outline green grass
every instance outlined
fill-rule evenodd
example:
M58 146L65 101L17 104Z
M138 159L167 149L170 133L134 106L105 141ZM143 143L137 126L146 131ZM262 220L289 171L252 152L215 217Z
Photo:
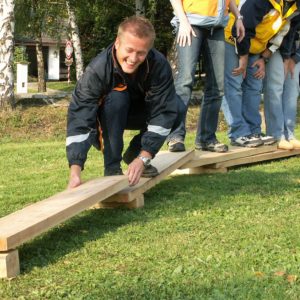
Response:
M299 157L234 169L226 174L169 177L145 194L145 207L137 210L114 209L110 210L88 210L20 247L21 275L12 281L0 280L0 299L289 299L299 299L300 291L299 277L300 273L300 194ZM28 136L28 140L17 138L12 131L10 137L1 139L0 154L0 217L61 191L67 186L68 169L65 157L64 138L60 135L54 137L50 134L43 139ZM103 174L103 161L100 153L92 148L83 175L85 181ZM189 132L187 139L188 148L192 148L195 133ZM220 139L226 141L226 132L220 132ZM132 134L127 133L126 144Z
M58 82L47 82L47 87L51 89L60 91L69 92L73 91L74 87L75 87L75 83L71 81L69 85L67 81L60 81Z

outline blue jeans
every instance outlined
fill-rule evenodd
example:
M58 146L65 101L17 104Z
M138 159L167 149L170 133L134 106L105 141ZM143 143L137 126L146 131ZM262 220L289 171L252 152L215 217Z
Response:
M297 109L297 100L299 93L299 80L300 62L295 67L294 78L291 78L290 72L285 79L284 73L283 58L277 50L272 56L266 66L266 75L264 83L264 108L266 124L267 134L272 136L278 140L283 139L289 140L294 138L294 133Z
M196 143L203 142L209 142L216 139L216 133L218 122L218 116L220 109L224 85L224 29L220 28L212 30L203 28L196 26L192 26L197 36L197 37L192 36L192 41L191 46L180 47L177 43L177 51L178 59L177 66L178 70L175 74L175 85L176 91L184 103L186 108L184 116L184 120L176 130L170 135L168 139L176 138L183 141L186 135L185 122L188 106L191 96L194 83L196 67L199 59L202 48L203 59L206 72L206 80L204 97L199 118L196 139Z
M262 80L254 78L254 74L256 71L256 67L252 67L252 64L260 57L257 55L249 55L245 79L242 75L236 76L232 76L232 70L239 66L239 59L235 52L235 47L229 43L225 43L225 89L225 95L223 102L222 109L229 126L229 138L233 140L252 134L261 134L261 117L259 111L259 107L261 99L262 84Z
M139 134L133 137L130 143L130 148L140 150L141 148L141 139L143 134L147 129L147 117L146 104L144 99L141 99L141 95L138 96L129 94L127 90L123 91L111 91L105 99L98 112L98 116L100 121L104 143L104 164L105 170L115 171L120 169L124 144L123 139L124 129L135 130L140 130ZM183 117L184 108L181 101L177 95L177 106L178 114L174 124L173 129L178 127Z

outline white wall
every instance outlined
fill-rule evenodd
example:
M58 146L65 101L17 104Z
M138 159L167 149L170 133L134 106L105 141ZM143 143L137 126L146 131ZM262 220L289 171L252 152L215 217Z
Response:
M59 52L60 54L59 48L49 46L48 57L48 79L51 80L59 80L59 75L60 71L59 67L60 63L60 57Z
M18 62L17 67L17 93L27 93L28 89L28 65L26 64L19 64Z

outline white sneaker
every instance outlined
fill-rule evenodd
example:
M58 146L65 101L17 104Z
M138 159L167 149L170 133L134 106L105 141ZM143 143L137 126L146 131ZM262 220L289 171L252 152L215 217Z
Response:
M257 147L263 145L263 143L261 139L253 136L243 136L245 137L240 137L234 140L231 140L231 145L235 146L246 147L251 147L249 148Z

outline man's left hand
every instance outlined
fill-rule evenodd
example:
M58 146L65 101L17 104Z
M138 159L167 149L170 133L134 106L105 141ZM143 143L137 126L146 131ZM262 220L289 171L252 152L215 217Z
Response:
M265 63L263 58L259 58L259 59L255 61L252 65L253 69L255 67L257 67L257 71L254 73L254 77L257 79L261 79L262 80L265 76Z
M139 181L142 174L145 168L142 160L138 158L136 158L129 164L127 172L129 183L130 186L132 186L136 185Z

